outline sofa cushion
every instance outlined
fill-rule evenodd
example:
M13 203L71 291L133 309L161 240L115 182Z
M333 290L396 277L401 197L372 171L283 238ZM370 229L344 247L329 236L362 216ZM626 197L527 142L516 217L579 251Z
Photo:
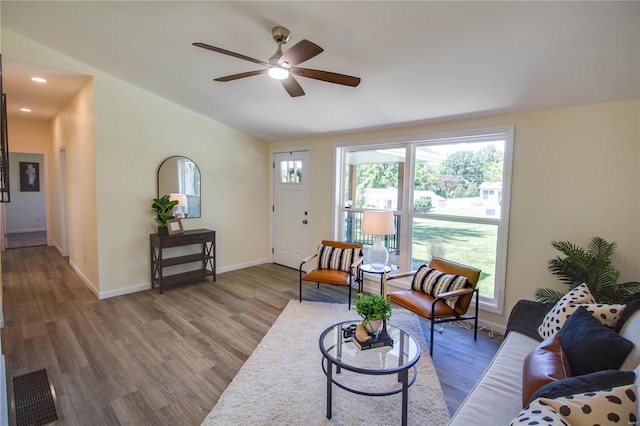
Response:
M539 341L514 332L507 335L491 363L454 415L448 426L487 426L506 425L517 415L521 408L522 364L525 356L538 345Z
M544 339L551 337L560 330L570 313L566 313L570 305L581 304L595 304L596 302L586 283L583 283L570 291L562 297L546 315L538 329L540 336ZM571 309L572 313L576 309Z
M558 398L540 398L533 401L511 421L510 425L568 424L572 425L621 424L637 424L637 389L636 384L618 387L595 392L586 392Z
M318 251L318 269L342 270L340 271L350 272L353 260L354 249L344 249L320 244Z
M531 401L540 398L554 398L581 393L598 391L615 387L633 384L637 375L632 371L604 370L593 373L579 376L568 377L564 379L550 382L543 386L531 397Z
M602 324L587 311L585 307L579 307L568 319L559 333L564 351L566 352L573 375L581 375L609 369L619 369L634 345L633 343Z
M412 290L417 291L436 297L441 293L473 287L466 276L448 274L432 269L423 264L415 273L411 286ZM453 309L458 298L454 297L445 300L448 306Z
M568 360L561 344L561 339L559 335L555 335L541 343L526 356L523 363L522 386L522 407L525 407L529 402L534 394L542 387L548 383L566 378L571 376L571 372Z

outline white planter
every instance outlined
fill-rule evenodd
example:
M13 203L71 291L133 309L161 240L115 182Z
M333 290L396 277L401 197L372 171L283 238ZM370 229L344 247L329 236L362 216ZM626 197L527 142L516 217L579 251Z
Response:
M372 335L378 332L381 328L383 323L383 319L371 319L373 320L369 320L366 324L365 329L368 333Z

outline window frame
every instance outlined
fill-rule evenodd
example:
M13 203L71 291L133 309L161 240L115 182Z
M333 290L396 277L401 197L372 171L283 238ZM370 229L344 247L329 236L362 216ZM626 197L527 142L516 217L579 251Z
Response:
M332 215L333 219L334 238L341 239L343 234L343 216L349 210L344 206L345 194L344 172L347 153L351 151L375 149L405 148L405 162L402 188L404 204L393 211L395 215L400 215L400 253L399 262L401 270L408 270L411 262L411 249L414 218L423 218L471 223L497 224L496 256L494 290L494 299L480 296L480 309L501 315L504 313L504 300L505 292L512 177L512 170L515 126L511 125L496 127L475 129L471 130L424 134L400 138L392 138L334 143L334 206ZM500 211L500 219L449 215L440 215L433 213L414 213L414 176L416 147L430 145L453 144L463 142L482 142L496 139L497 136L504 139L502 200Z

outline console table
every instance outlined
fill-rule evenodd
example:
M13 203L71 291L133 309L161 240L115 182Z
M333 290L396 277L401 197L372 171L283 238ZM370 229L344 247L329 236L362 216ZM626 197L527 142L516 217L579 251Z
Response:
M209 276L213 276L213 281L216 281L216 254L215 231L203 229L185 231L181 234L173 235L150 234L151 282L152 289L158 286L161 295L166 286L202 280ZM198 245L202 248L199 253L170 257L163 257L163 249L193 245ZM200 263L198 269L166 276L163 269L167 267L193 263Z

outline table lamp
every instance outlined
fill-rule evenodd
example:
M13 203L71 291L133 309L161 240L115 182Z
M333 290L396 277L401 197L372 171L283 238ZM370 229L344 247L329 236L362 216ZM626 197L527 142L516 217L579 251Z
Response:
M381 235L392 235L396 232L395 227L393 211L386 211L364 210L362 224L362 233L368 235L375 235L374 244L367 250L366 262L370 264L374 270L384 270L389 258L389 253L387 249L384 245L381 239Z
M171 193L169 197L170 201L178 201L178 204L175 206L173 214L174 214L174 217L181 218L185 218L189 215L186 211L187 205L187 198L186 194Z

